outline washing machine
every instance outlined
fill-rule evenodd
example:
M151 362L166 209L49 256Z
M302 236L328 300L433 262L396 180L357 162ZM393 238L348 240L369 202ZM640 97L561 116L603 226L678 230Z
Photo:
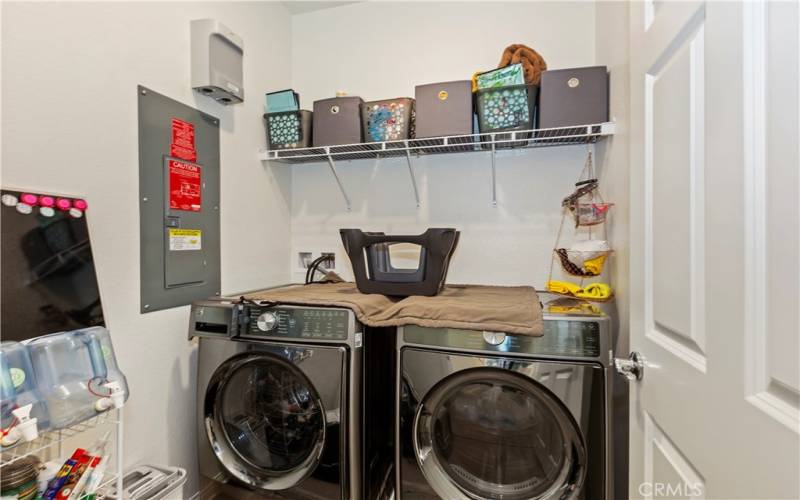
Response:
M393 438L391 430L367 435L366 424L392 417L394 399L391 393L393 369L385 376L387 365L374 366L392 356L395 341L391 331L366 331L349 309L246 303L231 298L196 302L191 308L190 337L199 337L197 411L198 457L203 498L379 499L379 490L389 484ZM365 405L366 397L380 406Z
M501 333L407 326L397 329L398 361L396 379L399 416L397 421L395 469L399 500L458 499L613 499L610 451L611 344L609 322L606 316L545 315L543 337L508 335Z

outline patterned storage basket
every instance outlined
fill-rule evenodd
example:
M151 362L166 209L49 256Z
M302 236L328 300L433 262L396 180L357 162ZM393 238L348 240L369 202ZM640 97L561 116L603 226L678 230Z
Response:
M311 128L312 112L305 110L295 111L272 113L268 113L263 116L266 121L268 150L274 150L308 147L311 145Z
M538 93L538 86L532 85L515 85L506 87L483 89L476 92L479 127L480 133L493 133L503 131L528 130L534 128L536 105L536 100ZM517 141L513 142L501 143L496 147L511 147L524 145L527 141ZM511 134L495 136L497 140L511 139Z
M409 139L413 137L414 115L414 99L408 98L398 98L386 100L367 102L362 105L362 119L365 141L370 142L378 142Z

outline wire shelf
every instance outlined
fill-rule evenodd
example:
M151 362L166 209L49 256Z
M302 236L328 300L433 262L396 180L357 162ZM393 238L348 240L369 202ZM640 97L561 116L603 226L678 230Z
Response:
M607 123L558 128L524 130L509 132L482 133L431 138L362 143L343 145L275 150L263 150L258 154L261 160L289 164L318 162L332 160L336 161L413 156L470 152L487 152L499 149L524 149L594 143L602 137L614 134L614 123Z
M4 450L0 456L0 466L4 466L15 462L27 456L39 454L67 440L96 427L107 424L118 424L118 421L108 412L106 412L64 429L41 432L35 440L26 443L22 443L8 450Z

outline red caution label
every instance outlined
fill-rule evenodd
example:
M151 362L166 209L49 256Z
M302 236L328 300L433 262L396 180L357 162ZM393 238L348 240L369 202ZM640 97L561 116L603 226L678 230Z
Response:
M169 197L170 209L198 212L201 210L201 194L202 190L201 171L201 167L196 165L176 160L169 160Z
M172 117L172 140L170 150L170 155L179 158L189 161L197 161L195 141L195 129L194 124Z

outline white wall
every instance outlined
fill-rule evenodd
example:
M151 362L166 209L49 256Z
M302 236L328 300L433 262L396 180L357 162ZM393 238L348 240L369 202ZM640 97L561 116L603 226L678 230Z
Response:
M140 84L221 118L222 220L222 292L234 292L287 281L290 179L288 171L265 168L256 158L256 150L265 143L262 121L264 90L289 87L289 15L279 3L74 3L2 3L2 185L85 196L90 205L88 217L106 317L113 337L118 361L128 378L132 395L125 409L127 461L173 464L190 470L189 492L196 490L195 419L195 346L187 340L188 307L139 315L139 255L137 115L136 84ZM224 108L205 97L195 97L190 88L189 19L216 17L245 39L245 104Z
M297 271L296 252L336 250L338 263L345 260L337 229L351 227L395 233L418 233L429 227L455 226L463 232L448 278L451 282L543 285L559 221L561 198L570 192L584 162L586 147L571 147L499 154L497 171L499 206L491 207L490 160L488 153L422 158L414 161L423 205L417 210L404 159L340 163L339 170L353 202L353 212L345 212L344 203L325 164L292 167L292 266ZM504 47L512 43L523 43L540 51L551 69L592 65L595 60L595 7L593 3L519 2L434 3L422 2L368 2L292 16L292 87L300 93L303 106L309 108L314 100L333 96L340 89L368 100L414 95L414 85L468 78L476 71L495 68ZM349 264L337 266L349 277ZM302 279L302 273L295 272L295 279Z

